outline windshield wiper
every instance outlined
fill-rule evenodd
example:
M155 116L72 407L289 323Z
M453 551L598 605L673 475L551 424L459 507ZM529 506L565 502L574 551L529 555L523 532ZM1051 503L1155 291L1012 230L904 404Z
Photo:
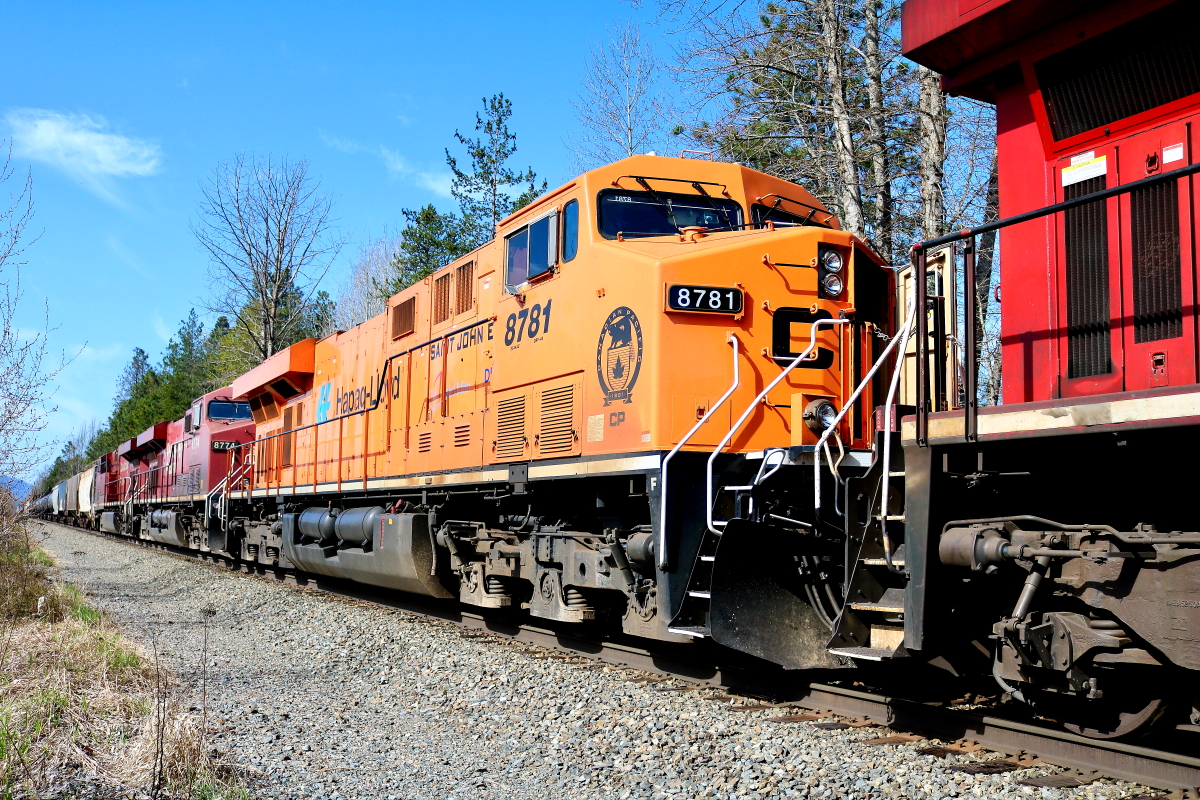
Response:
M682 230L676 221L673 209L669 199L661 198L652 188L644 178L640 177L634 178L652 198L656 202L660 204L666 211L670 223L675 227L678 233Z
M727 210L717 205L714 200L705 190L699 182L692 182L692 186L697 190L699 194L703 196L711 208L720 215L725 223L725 228L730 230L733 226L728 215Z

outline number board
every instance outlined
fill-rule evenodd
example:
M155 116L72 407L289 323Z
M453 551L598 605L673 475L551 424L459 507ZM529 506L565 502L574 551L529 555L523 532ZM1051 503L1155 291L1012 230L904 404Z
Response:
M211 441L211 449L214 451L225 451L232 450L237 447L238 442L234 441L216 440Z
M743 309L743 292L738 288L671 284L667 286L667 310L679 312L695 312L725 314L741 314Z

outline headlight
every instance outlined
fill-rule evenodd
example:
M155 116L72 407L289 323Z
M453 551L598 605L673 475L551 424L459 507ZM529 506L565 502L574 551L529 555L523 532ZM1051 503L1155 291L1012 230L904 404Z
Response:
M822 264L826 271L834 273L839 272L843 266L843 259L840 253L834 249L828 249L823 251L821 258Z
M828 296L835 298L842 294L844 287L843 281L841 277L835 274L827 274L823 280L823 288Z
M825 399L814 399L806 406L803 416L806 425L815 433L821 434L830 427L837 415L837 410L831 401Z

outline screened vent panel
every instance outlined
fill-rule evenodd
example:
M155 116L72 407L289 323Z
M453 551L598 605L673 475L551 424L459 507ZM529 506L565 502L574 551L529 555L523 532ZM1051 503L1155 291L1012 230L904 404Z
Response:
M471 310L474 304L473 292L474 266L472 262L458 267L455 271L455 315L466 313Z
M449 272L435 279L433 289L433 323L437 324L446 320L450 317L451 309L450 303L451 299L451 282L453 277Z
M1068 353L1068 378L1090 377L1110 373L1112 369L1111 357L1110 290L1106 201L1099 201L1064 211ZM1098 177L1066 187L1064 193L1066 201L1106 188L1105 176Z
M573 450L575 441L574 416L574 384L540 391L540 420L538 438L538 451L543 456L569 453Z
M427 453L432 451L432 431L423 431L418 434L418 453Z
M1135 342L1140 343L1176 338L1183 336L1183 323L1178 188L1172 182L1145 187L1130 194L1131 216L1132 272L1134 315L1133 319Z
M468 423L455 426L454 431L454 438L453 442L455 447L462 447L469 446L471 442L471 437L470 433L471 425Z
M1054 138L1061 140L1117 121L1200 92L1200 38L1194 33L1200 22L1200 5L1193 0L1183 0L1128 25L1075 46L1037 63L1035 67Z
M416 325L416 316L415 312L416 298L411 297L392 308L392 338L397 339L414 333Z
M497 404L497 425L496 454L498 459L518 459L524 457L526 446L526 399L524 395L519 395L500 400Z
M284 435L280 436L281 442L282 457L281 466L291 466L293 462L293 435L291 432L293 428L293 407L286 407L283 413L283 427Z

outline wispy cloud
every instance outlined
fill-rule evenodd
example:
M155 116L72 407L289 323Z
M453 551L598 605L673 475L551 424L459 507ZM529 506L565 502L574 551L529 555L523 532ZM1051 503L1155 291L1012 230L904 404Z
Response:
M161 166L162 152L156 144L143 140L109 132L107 120L99 116L64 113L49 109L11 109L5 116L5 122L11 136L15 153L19 156L46 163L79 180L88 189L110 203L121 204L113 189L112 182L114 178L141 177L155 174Z
M144 265L139 257L114 234L108 232L105 236L105 243L113 254L121 261L144 278L151 278L155 277L148 268Z
M169 342L172 337L172 332L162 318L160 313L156 310L153 315L152 322L156 335L165 343Z
M410 182L443 197L451 197L452 176L449 172L426 170L411 166L404 157L397 152L384 146L368 146L349 139L338 137L319 131L320 139L332 149L349 154L367 154L380 158L388 172L392 177Z

